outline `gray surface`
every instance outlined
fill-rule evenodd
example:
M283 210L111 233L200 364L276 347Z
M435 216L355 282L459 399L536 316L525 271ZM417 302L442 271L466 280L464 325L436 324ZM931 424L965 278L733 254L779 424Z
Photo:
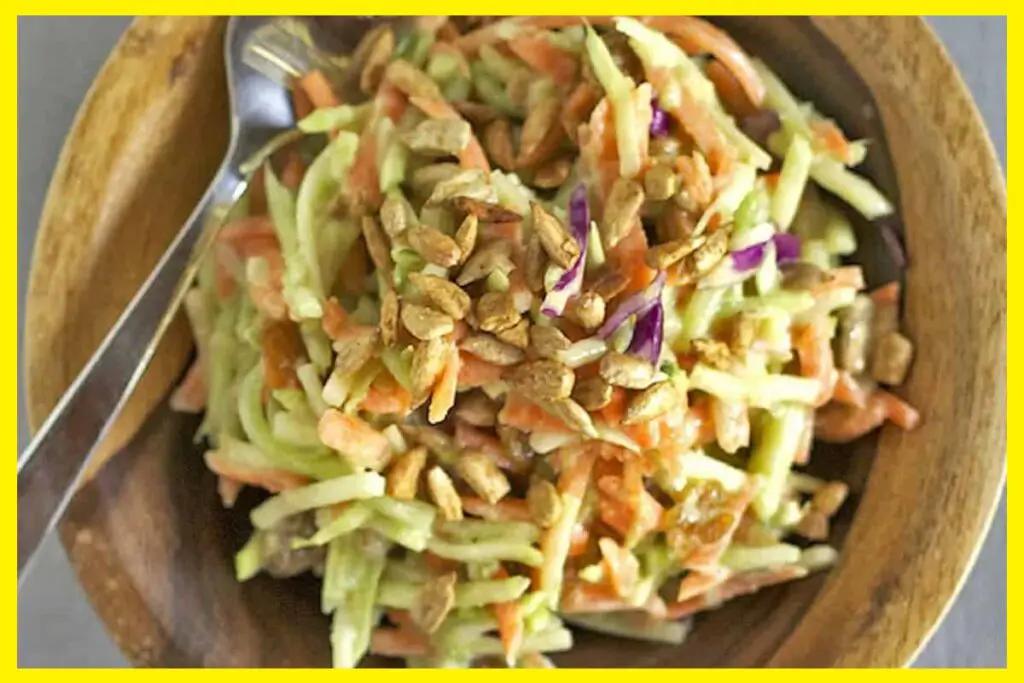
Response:
M51 174L64 137L83 95L128 21L124 18L19 18L18 49L18 229L19 233L18 272L19 311L24 297L35 230ZM28 578L19 598L18 658L20 666L81 667L122 667L126 663L93 613L58 543L52 538L45 543L33 575ZM1004 495L991 531L976 566L949 615L915 664L919 667L1006 667L1006 501ZM961 70L979 105L1005 170L1006 145L1006 18L964 18L940 17L931 20ZM19 452L27 441L23 392L19 382ZM19 316L19 345L22 337L22 320Z

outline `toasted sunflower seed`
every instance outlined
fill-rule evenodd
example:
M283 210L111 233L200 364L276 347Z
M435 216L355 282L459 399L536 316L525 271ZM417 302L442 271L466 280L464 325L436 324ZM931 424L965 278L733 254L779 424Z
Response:
M647 199L653 201L663 201L672 198L677 191L678 183L674 170L670 166L663 164L654 164L647 172L644 178L644 186Z
M718 230L709 235L690 255L693 261L693 265L698 274L703 275L715 267L725 256L728 250L729 236L727 230Z
M456 470L474 492L490 504L495 504L508 494L511 489L508 479L500 469L484 453L469 451L462 454L456 462Z
M505 425L497 425L495 429L499 439L510 459L513 460L516 466L512 471L519 471L528 464L533 454L527 435L523 432L515 428Z
M482 392L473 392L461 395L455 409L456 417L466 423L476 427L494 427L499 406Z
M892 386L902 384L906 377L912 360L914 349L912 342L906 337L897 331L891 331L877 338L873 352L870 371L873 379L880 383Z
M564 157L558 157L547 162L538 167L534 175L532 184L537 187L543 189L552 189L560 187L568 178L572 170L572 161Z
M614 352L608 352L601 360L599 367L599 374L609 384L629 389L645 389L651 384L654 374L654 369L648 362L630 355Z
M545 401L556 401L562 399L566 399L570 396L575 380L575 376L571 369L559 362L552 360L538 360L524 363L518 366L508 373L507 378L514 387L533 399Z
M480 199L464 195L455 197L451 200L456 209L470 215L476 216L481 222L490 223L504 223L520 221L522 217L518 213L498 204L496 196L493 201Z
M392 265L389 244L376 219L370 216L363 216L362 221L362 233L372 262L377 271L383 276L386 282L392 282Z
M827 517L832 517L839 509L845 501L849 493L849 488L847 484L839 481L830 481L820 488L814 495L811 502L812 508L822 513Z
M729 330L729 344L730 351L734 354L741 354L750 349L756 337L758 322L758 318L746 313L740 313L733 318Z
M501 270L506 273L515 268L510 258L511 250L510 244L504 240L496 240L477 248L470 258L466 261L455 281L461 286L465 286L487 277L493 270Z
M531 107L524 122L520 137L520 147L517 162L518 167L532 167L545 161L557 150L565 136L565 132L560 123L561 103L557 97L549 97Z
M407 303L401 307L401 320L408 331L416 338L422 340L431 340L453 332L455 323L451 317L419 304Z
M461 256L461 250L453 239L435 228L421 225L409 228L405 233L410 246L414 250L428 262L444 268L449 268L457 265Z
M695 250L703 240L681 239L657 245L647 250L644 256L645 263L650 267L657 270L663 270L676 263Z
M404 232L408 226L408 215L401 199L393 196L388 196L383 200L380 211L380 219L381 225L385 233L392 239Z
M605 321L606 309L604 298L591 291L583 293L573 301L568 311L569 316L586 330L591 331L599 327Z
M346 376L362 368L374 355L378 348L380 336L377 330L366 326L334 342L333 347L337 354L335 361L334 372L341 376Z
M495 332L512 327L520 320L520 312L516 309L513 297L507 292L486 292L478 301L476 305L476 319L481 330L488 332Z
M393 54L395 46L395 38L392 29L385 25L384 29L374 34L372 42L366 50L366 57L359 79L360 90L367 95L373 95L377 90L383 77L385 69Z
M455 234L454 239L459 248L461 253L459 263L460 266L467 261L475 248L478 235L478 218L473 215L467 215L459 227Z
M425 447L442 461L450 461L457 453L457 448L452 438L439 428L425 425L416 425L404 424L399 427L407 438ZM447 346L443 351L446 352Z
M672 382L666 381L651 386L632 397L628 403L625 415L622 421L623 425L630 425L650 420L661 415L680 404L684 397Z
M575 401L569 398L560 400L543 402L543 407L551 414L573 429L590 438L598 438L598 433L591 417L587 411Z
M391 345L396 342L398 334L399 316L400 306L397 294L389 288L382 297L379 327L382 341L386 345Z
M481 334L467 337L460 342L460 348L473 355L487 362L502 366L510 366L520 362L524 359L524 352L513 346L504 343L489 335Z
M462 320L470 310L471 300L468 294L455 284L441 277L419 273L410 273L409 280L438 309L455 320Z
M447 202L454 202L461 198L466 198L492 204L497 204L497 192L488 175L477 169L465 169L449 178L437 182L426 203L429 206L435 206Z
M572 398L588 411L597 411L607 406L612 401L613 388L598 375L577 381L573 389Z
M544 287L544 278L547 267L547 258L539 236L535 231L528 242L524 258L524 278L528 288L534 293L540 293Z
M446 340L439 338L433 338L416 345L413 354L410 372L410 379L412 386L412 398L414 407L422 404L429 396L434 385L444 368L450 344Z
M728 346L723 342L713 339L696 339L691 342L692 348L702 362L713 367L723 370L729 370L732 366L733 358Z
M428 156L451 156L463 151L469 143L472 136L472 131L469 124L465 121L456 119L426 119L417 124L415 128L405 133L401 137L402 141L414 152Z
M702 212L710 203L714 192L714 183L711 171L703 155L697 152L689 156L680 156L676 161L682 181L682 187L677 195L676 200L683 208L688 210L692 213Z
M618 244L630 231L638 217L645 198L643 188L635 181L624 178L619 178L614 183L606 201L603 219L600 225L603 242L606 248L611 248Z
M387 474L387 492L389 496L402 500L411 500L415 498L417 493L420 475L425 467L427 458L427 449L421 446L411 449L394 460Z
M444 99L440 89L434 81L422 71L403 59L398 59L389 63L385 69L384 78L406 95L431 99Z
M495 335L498 339L519 349L524 350L528 348L530 340L529 337L529 322L524 318L511 327L501 330L496 331Z
M561 517L562 509L561 497L556 487L551 483L543 479L535 478L528 489L527 496L527 503L531 516L536 524L542 528L549 528Z
M423 584L410 610L410 615L415 624L426 633L430 634L435 632L439 629L454 606L455 602L455 585L457 581L457 575L454 571L429 579Z
M546 253L552 261L564 269L570 269L580 255L580 248L575 239L558 219L545 211L539 204L534 202L530 205L534 228Z
M497 119L487 124L483 131L483 146L491 160L500 168L509 171L515 169L515 154L510 123L505 119Z
M428 489L435 504L439 509L442 517L448 521L460 520L464 517L460 498L450 477L441 467L435 466L428 472L427 483Z
M571 347L572 343L560 330L552 325L533 325L529 330L531 348L536 355L543 359L553 360L557 359L560 353L565 351Z

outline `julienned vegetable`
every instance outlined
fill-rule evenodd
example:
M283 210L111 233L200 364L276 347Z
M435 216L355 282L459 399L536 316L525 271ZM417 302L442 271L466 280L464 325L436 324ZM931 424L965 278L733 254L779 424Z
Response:
M719 31L698 18L515 18L464 31L442 16L421 22L401 41L382 27L365 37L336 82L317 69L296 79L296 102L305 108L297 127L260 153L247 195L229 214L186 302L198 357L171 401L174 408L205 413L199 433L224 506L237 505L243 486L268 494L249 514L254 533L234 558L237 579L320 574L334 667L353 668L368 654L403 658L410 666L551 666L548 656L573 646L568 625L617 637L679 644L691 629L690 614L715 607L746 576L791 580L834 565L838 552L824 542L848 488L802 474L816 439L846 443L888 423L912 430L921 416L894 392L909 370L913 344L899 332L899 287L893 282L865 296L864 271L840 260L856 253L855 231L834 202L841 199L872 220L893 210L884 196L854 170L866 151ZM765 150L744 134L730 112L782 121Z

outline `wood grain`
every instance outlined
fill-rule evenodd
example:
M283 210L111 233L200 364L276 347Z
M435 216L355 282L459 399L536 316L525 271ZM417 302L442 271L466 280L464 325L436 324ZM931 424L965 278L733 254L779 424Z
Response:
M937 40L919 18L727 18L715 19L853 136L874 139L866 171L899 205L912 261L907 277L906 326L920 349L906 393L922 410L926 424L912 435L890 431L845 450L814 453L813 469L852 481L856 506L837 520L835 533L845 552L833 573L764 591L701 617L691 638L680 648L634 644L578 633L576 649L557 660L563 666L899 666L906 663L936 625L971 564L991 518L1005 472L1006 187L977 112ZM193 206L215 169L225 142L226 107L220 49L224 21L206 18L144 18L136 20L107 63L83 105L55 172L41 226L27 305L27 385L32 422L38 425L89 356ZM230 556L246 538L245 505L230 514L220 509L213 483L191 441L195 421L169 413L163 400L189 353L187 333L180 327L167 340L103 453L118 453L76 497L60 532L82 583L114 639L134 664L142 666L318 666L328 664L327 622L319 613L313 580L234 582ZM860 224L861 258L874 285L895 275L876 230Z

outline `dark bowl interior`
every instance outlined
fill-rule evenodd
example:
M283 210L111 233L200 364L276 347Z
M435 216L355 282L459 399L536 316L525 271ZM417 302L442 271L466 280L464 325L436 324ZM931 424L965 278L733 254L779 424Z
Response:
M100 613L134 615L148 636L122 645L135 663L168 666L329 666L328 619L319 613L319 581L310 577L283 581L260 577L241 585L234 580L232 557L249 535L247 512L259 498L248 493L234 510L223 510L215 490L215 478L203 465L201 448L191 443L197 420L169 412L165 405L152 416L139 434L75 498L61 533L76 564L92 563L82 578ZM741 667L763 665L800 620L828 576L821 574L729 602L721 609L698 616L692 635L679 647L641 643L577 632L574 650L553 658L562 667ZM899 207L899 194L884 132L869 89L832 45L807 18L724 17L712 19L752 53L767 62L800 97L814 102L820 111L834 118L851 137L873 141L864 170ZM835 521L832 542L842 547L877 446L873 437L846 449L816 449L809 471L820 476L848 480L855 495ZM864 265L870 286L881 284L898 275L878 232L856 218L861 248L855 259ZM394 660L368 659L365 666L397 666ZM108 538L119 538L116 547L103 547ZM118 604L102 604L107 597Z

